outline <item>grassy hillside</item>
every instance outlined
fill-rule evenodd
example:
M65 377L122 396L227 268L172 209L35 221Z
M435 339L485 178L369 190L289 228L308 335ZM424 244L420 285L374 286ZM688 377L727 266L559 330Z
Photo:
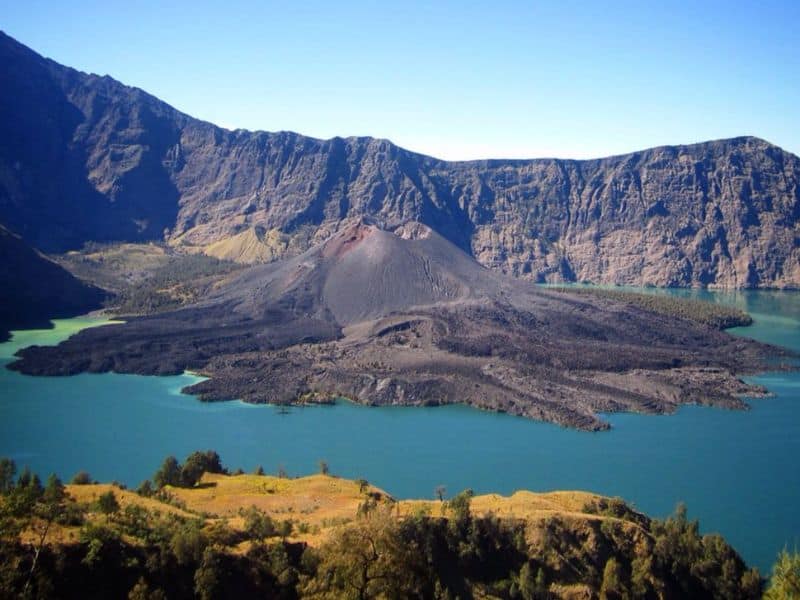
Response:
M54 476L44 485L27 470L15 479L13 462L0 460L0 559L0 598L21 596L55 598L212 598L235 597L320 598L758 598L764 582L719 535L700 536L697 523L687 519L684 508L665 521L653 520L617 500L581 492L517 492L509 497L494 494L475 496L468 490L444 499L398 501L363 480L352 481L324 474L293 479L256 474L226 474L214 453L195 453L182 465L170 458L136 493L114 484L91 483L88 474L77 475L75 483L63 487Z

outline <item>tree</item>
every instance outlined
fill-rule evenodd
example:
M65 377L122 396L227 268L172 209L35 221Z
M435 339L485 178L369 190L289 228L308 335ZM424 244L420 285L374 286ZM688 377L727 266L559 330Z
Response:
M162 590L158 589L151 589L144 577L140 577L138 581L130 591L128 595L128 600L166 600L166 596Z
M151 497L154 493L153 485L149 479L143 481L137 489L136 492L139 495L146 498Z
M82 470L75 474L72 479L71 483L75 485L87 485L93 483L90 474L86 471Z
M284 520L279 523L277 527L277 534L284 540L292 534L293 528L293 524L291 520Z
M622 570L620 564L613 556L607 560L604 570L600 591L600 600L621 600L628 597L622 581Z
M62 502L66 498L66 493L63 485L60 479L55 474L51 474L48 478L42 494L42 498L45 504L56 505Z
M365 479L361 478L356 480L356 483L359 487L359 493L363 493L368 490L369 486L369 482Z
M7 458L0 458L0 494L5 495L9 493L14 487L14 478L16 474L16 465L14 461Z
M320 474L325 475L329 475L329 466L326 460L320 460L319 463L319 468Z
M119 502L118 502L112 489L107 492L102 494L98 497L97 504L98 507L101 512L106 515L114 514L118 512L120 508Z
M522 566L517 581L517 587L519 595L525 600L533 600L537 597L537 593L544 590L540 588L539 576L541 576L541 588L544 588L544 573L540 568L535 578L530 562L525 562Z
M9 498L9 502L17 515L24 515L31 512L36 502L41 499L44 489L37 474L32 473L28 467L26 467L19 476L12 493Z
M785 548L779 555L777 561L773 566L772 573L766 593L764 595L764 600L787 600L800 598L800 554L796 551L790 554Z
M215 521L205 527L205 532L210 544L221 546L233 546L243 539L242 533L231 528L226 518Z
M21 487L27 490L32 490L32 494L29 498L35 498L29 505L30 515L37 518L29 520L29 527L36 537L32 544L33 550L33 558L29 572L23 591L23 596L26 596L33 580L38 562L52 524L64 512L64 504L67 497L62 482L55 474L51 474L47 481L46 487L42 488L37 475L30 476L28 469L25 477L26 485Z
M358 600L368 598L407 598L424 597L419 576L424 570L423 558L415 543L407 543L400 534L400 526L389 510L375 512L338 531L330 541L320 549L320 557L315 576L306 582L301 592L302 597L325 599L341 598Z
M269 545L267 552L267 562L270 570L280 586L285 589L291 589L296 588L298 581L298 572L293 563L292 559L287 551L287 545L283 543Z
M653 561L651 556L636 556L633 560L631 566L631 592L634 597L645 597L650 587L651 573L653 570Z
M288 478L288 474L284 466L283 465L279 465L277 471L277 477L280 478L284 478L282 479Z
M239 511L244 520L244 528L246 533L249 538L260 542L269 537L276 535L276 528L273 520L267 515L254 506L252 506L248 509Z
M535 588L537 593L542 594L547 593L547 588L546 577L543 569L540 567L537 572L535 583Z
M177 460L174 456L168 456L164 461L158 471L154 474L153 479L156 488L160 489L168 485L175 487L181 486L181 467Z
M442 485L438 485L435 489L434 493L437 498L438 498L440 502L443 502L447 491L446 486Z
M209 450L205 452L196 451L188 456L181 470L180 480L183 487L193 487L201 478L204 473L222 473L224 472L219 455L214 450Z
M262 466L260 465L254 470L254 474L258 476L264 476L265 474L265 472Z
M81 562L86 566L93 567L98 563L102 563L104 558L115 554L114 549L118 549L120 545L120 538L119 533L102 523L94 523L90 521L81 529L80 536L80 541L86 546L86 553Z
M211 600L221 597L221 579L223 570L221 556L215 547L209 546L203 552L202 559L194 575L195 594L202 600Z
M170 548L179 565L197 564L202 559L204 551L207 545L207 541L205 536L202 531L202 522L198 521L189 521L175 530L170 541Z
M453 514L454 520L458 523L466 522L470 517L470 510L471 500L474 495L473 490L468 488L455 496L447 503L447 507Z

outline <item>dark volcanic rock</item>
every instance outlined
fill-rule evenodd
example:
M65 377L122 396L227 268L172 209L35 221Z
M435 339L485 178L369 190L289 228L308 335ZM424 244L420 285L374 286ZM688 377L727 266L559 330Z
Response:
M652 312L617 299L552 291L491 271L425 225L410 223L390 232L358 220L297 257L252 267L225 277L203 300L180 310L130 320L126 325L85 330L56 347L35 347L22 350L11 368L38 375L101 371L167 374L194 368L212 377L190 389L203 399L277 403L318 402L344 396L365 404L435 405L457 402L587 429L606 428L595 411L670 412L684 402L746 408L738 394L758 392L735 377L762 368L764 357L780 351L734 337L696 321Z
M343 218L373 216L390 229L411 220L427 224L487 266L537 281L583 280L641 285L755 287L800 287L800 159L760 139L746 137L685 146L657 148L622 156L586 161L556 160L447 162L409 152L384 140L357 138L318 140L291 133L228 131L186 116L148 94L105 77L83 74L43 58L0 33L0 220L45 250L65 250L88 240L134 240L166 238L174 243L203 246L255 230L248 243L269 239L270 248L249 254L261 258L300 253L339 229Z
M49 326L50 319L74 316L98 308L105 297L105 292L77 279L60 266L30 247L18 237L0 224L0 304L0 341L7 338L9 330Z

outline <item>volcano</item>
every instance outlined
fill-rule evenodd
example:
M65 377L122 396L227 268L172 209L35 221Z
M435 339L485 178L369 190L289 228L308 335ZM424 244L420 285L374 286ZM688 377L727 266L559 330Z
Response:
M489 270L435 231L415 221L389 230L376 222L361 219L347 223L326 241L293 258L247 268L218 281L200 302L170 312L130 319L123 325L86 330L56 347L25 349L11 367L30 374L69 374L83 371L155 374L175 374L191 368L210 378L185 390L209 401L231 399L268 403L329 402L339 396L370 405L437 405L457 402L586 429L603 429L609 426L595 413L611 411L669 412L686 402L745 408L738 394L757 392L736 377L759 369L771 350L689 319L660 314L617 300L551 290Z

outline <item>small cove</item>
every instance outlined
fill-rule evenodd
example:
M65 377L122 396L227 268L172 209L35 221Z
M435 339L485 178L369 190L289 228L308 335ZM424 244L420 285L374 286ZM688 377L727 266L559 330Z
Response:
M367 409L346 403L323 407L293 408L286 415L274 408L236 402L204 404L179 393L181 388L197 379L190 375L162 378L112 374L65 377L26 377L2 368L0 378L0 453L45 475L54 471L66 479L82 468L99 480L117 479L132 487L151 474L168 453L182 458L194 449L215 448L229 467L250 470L259 465L273 473L282 465L292 476L315 471L318 459L328 460L333 473L348 477L364 477L399 497L431 497L435 486L444 484L452 494L468 486L480 493L493 491L508 494L517 489L582 489L623 497L653 516L666 516L681 499L688 504L690 516L700 518L703 530L723 533L748 561L765 571L781 548L800 542L800 471L795 458L800 455L800 378L797 373L767 373L751 379L775 392L776 398L751 401L752 411L740 412L690 406L667 418L618 413L606 416L615 428L602 434L579 432L509 416L482 412L463 407ZM694 296L739 306L752 314L756 324L733 332L800 351L800 294L793 292L743 292L732 294L686 290L648 290L654 292ZM6 364L19 346L54 343L85 326L101 323L84 318L57 321L53 330L17 332L9 343L0 344L0 361Z

